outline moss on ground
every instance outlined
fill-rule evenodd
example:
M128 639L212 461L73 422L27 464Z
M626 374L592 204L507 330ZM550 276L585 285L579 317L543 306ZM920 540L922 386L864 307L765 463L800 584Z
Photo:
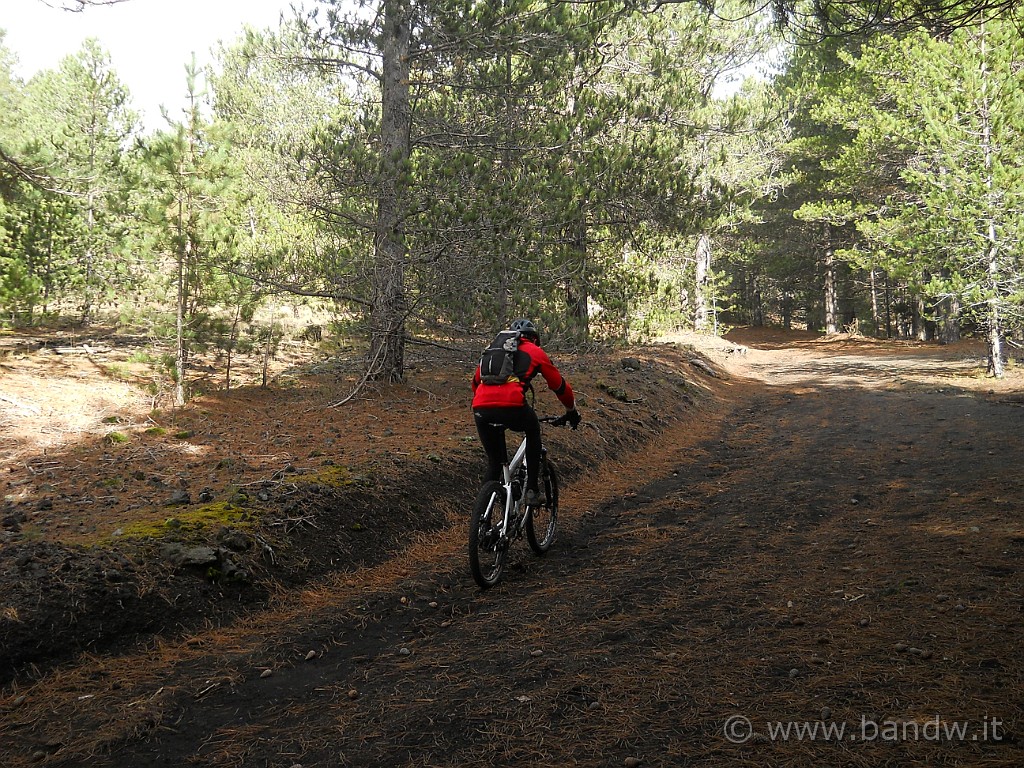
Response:
M172 516L161 522L155 521L141 521L122 527L119 538L143 539L152 538L163 538L173 533L180 534L194 534L210 528L224 526L240 529L250 528L255 524L257 517L253 510L225 501L218 501L196 507L192 509L182 509Z
M348 488L365 483L365 477L353 474L348 466L330 464L324 466L317 471L292 475L288 478L289 482L303 484L318 484L338 489Z

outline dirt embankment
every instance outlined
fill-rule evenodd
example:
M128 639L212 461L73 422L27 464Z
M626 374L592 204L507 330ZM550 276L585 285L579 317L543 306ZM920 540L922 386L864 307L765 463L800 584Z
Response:
M334 407L357 383L358 367L327 362L284 369L270 389L249 387L202 397L180 411L154 411L138 384L146 369L128 362L131 350L92 346L92 354L59 355L33 348L2 360L0 415L4 420L2 480L7 491L0 519L4 544L0 552L0 682L79 653L126 648L140 636L175 633L206 623L219 624L244 611L265 606L273 594L327 573L373 565L408 547L419 535L438 531L464 518L480 476L482 457L468 409L471 360L437 350L411 360L407 384L363 390L346 404ZM577 390L587 424L579 433L548 435L567 480L647 442L685 414L708 392L716 371L689 348L661 345L630 352L559 360ZM558 402L547 390L537 392L538 409L556 412Z

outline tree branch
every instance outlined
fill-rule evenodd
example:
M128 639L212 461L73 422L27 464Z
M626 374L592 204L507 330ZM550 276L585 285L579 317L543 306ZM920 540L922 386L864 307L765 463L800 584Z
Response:
M47 0L39 0L43 4L49 7L75 13L83 12L87 6L102 6L113 5L129 1L127 0L63 0L60 2L54 3Z
M222 266L222 270L230 274L250 280L258 284L267 285L279 291L290 293L294 295L316 298L321 298L352 302L372 309L372 302L366 299L346 293L334 291L318 291L305 288L286 282L274 280L265 276L259 276Z

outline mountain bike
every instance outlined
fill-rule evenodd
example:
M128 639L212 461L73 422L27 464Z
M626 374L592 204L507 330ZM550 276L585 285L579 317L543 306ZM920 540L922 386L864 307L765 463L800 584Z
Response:
M542 505L525 507L524 502L526 478L525 454L526 442L524 437L511 461L503 466L503 480L485 482L478 493L471 518L469 534L469 556L471 571L475 581L483 589L493 586L500 580L505 567L511 542L525 534L530 547L538 555L545 554L553 542L557 526L559 488L557 471L549 458L546 447L542 446L540 480L543 484L545 501ZM561 426L566 424L565 417L543 417L539 421Z

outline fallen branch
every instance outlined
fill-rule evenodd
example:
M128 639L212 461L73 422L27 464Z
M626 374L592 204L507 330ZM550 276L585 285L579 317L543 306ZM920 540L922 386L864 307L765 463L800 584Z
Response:
M55 354L66 355L84 354L86 355L103 354L107 354L113 351L111 347L92 347L88 345L83 345L79 347L55 347L51 349Z
M379 373L380 369L379 362L386 345L381 344L362 378L348 396L341 400L328 405L327 408L335 408L345 404L353 399L371 377Z
M721 378L721 375L709 365L699 358L691 358L689 361L690 364L710 376L717 378Z

